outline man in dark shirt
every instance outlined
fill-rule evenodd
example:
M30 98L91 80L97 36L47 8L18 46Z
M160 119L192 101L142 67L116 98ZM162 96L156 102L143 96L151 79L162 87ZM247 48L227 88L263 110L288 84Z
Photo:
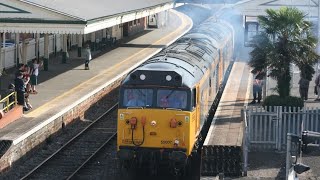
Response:
M25 83L23 79L23 74L21 72L17 72L16 75L16 77L14 81L15 86L15 90L17 93L17 98L18 104L24 106L25 108L25 103L24 99L26 98L24 97L25 91Z

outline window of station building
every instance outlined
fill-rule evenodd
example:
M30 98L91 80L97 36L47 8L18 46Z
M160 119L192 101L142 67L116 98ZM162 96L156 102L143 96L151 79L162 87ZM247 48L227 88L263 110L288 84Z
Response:
M132 26L133 22L131 20L129 23L129 26Z
M187 98L188 100L187 92L182 90L164 89L159 89L157 92L157 107L164 108L184 109L188 108L187 107Z
M250 42L254 36L258 34L259 30L262 30L260 29L259 28L259 24L257 20L257 17L253 17L245 16L245 32L244 36L245 38L244 42L245 44L243 45L248 46L250 46Z
M151 107L153 103L153 89L125 89L123 92L123 98L122 102L123 106L130 107Z

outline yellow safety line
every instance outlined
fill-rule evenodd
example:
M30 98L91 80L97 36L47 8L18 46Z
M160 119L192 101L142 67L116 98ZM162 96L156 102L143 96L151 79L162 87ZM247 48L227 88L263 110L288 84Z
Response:
M51 102L56 101L57 101L65 96L70 95L68 94L74 93L75 90L87 83L91 82L95 79L104 74L108 73L110 70L111 69L115 69L115 68L120 66L138 54L142 53L142 52L147 50L150 46L157 44L158 42L163 40L169 37L173 34L176 33L182 29L184 29L187 25L186 26L186 21L182 18L181 14L178 13L177 15L179 16L182 21L182 25L176 30L167 35L162 38L158 40L154 43L145 48L130 56L124 60L107 69L101 73L85 81L73 88L57 97L41 106L31 112L27 114L24 115L27 117L32 117L36 115L39 115L41 112L46 111L48 106L54 104Z

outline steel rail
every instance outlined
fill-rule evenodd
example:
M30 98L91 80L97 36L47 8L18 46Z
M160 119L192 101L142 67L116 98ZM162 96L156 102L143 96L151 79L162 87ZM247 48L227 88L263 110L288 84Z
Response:
M101 149L105 147L115 136L116 138L117 133L115 133L101 146L89 157L84 161L84 163L79 166L67 179L68 180L73 178L75 174L79 172L78 171L86 165L95 155L99 153Z
M86 132L88 130L97 122L103 118L105 116L109 114L115 110L117 108L118 104L117 102L115 105L114 105L110 108L104 113L100 116L84 129L71 139L65 144L55 152L43 161L37 166L33 169L27 174L23 177L20 179L23 180L27 178L31 175L41 167L47 162L57 155L60 152L67 147L73 142ZM113 134L112 137L114 136ZM110 137L109 139L111 139Z

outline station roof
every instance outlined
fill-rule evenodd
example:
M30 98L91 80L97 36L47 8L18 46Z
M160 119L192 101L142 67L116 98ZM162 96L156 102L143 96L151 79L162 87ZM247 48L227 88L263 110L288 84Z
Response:
M72 34L85 34L109 27L160 12L172 8L174 3L173 0L102 0L91 0L87 1L71 0L0 0L0 32L37 33L49 33Z

